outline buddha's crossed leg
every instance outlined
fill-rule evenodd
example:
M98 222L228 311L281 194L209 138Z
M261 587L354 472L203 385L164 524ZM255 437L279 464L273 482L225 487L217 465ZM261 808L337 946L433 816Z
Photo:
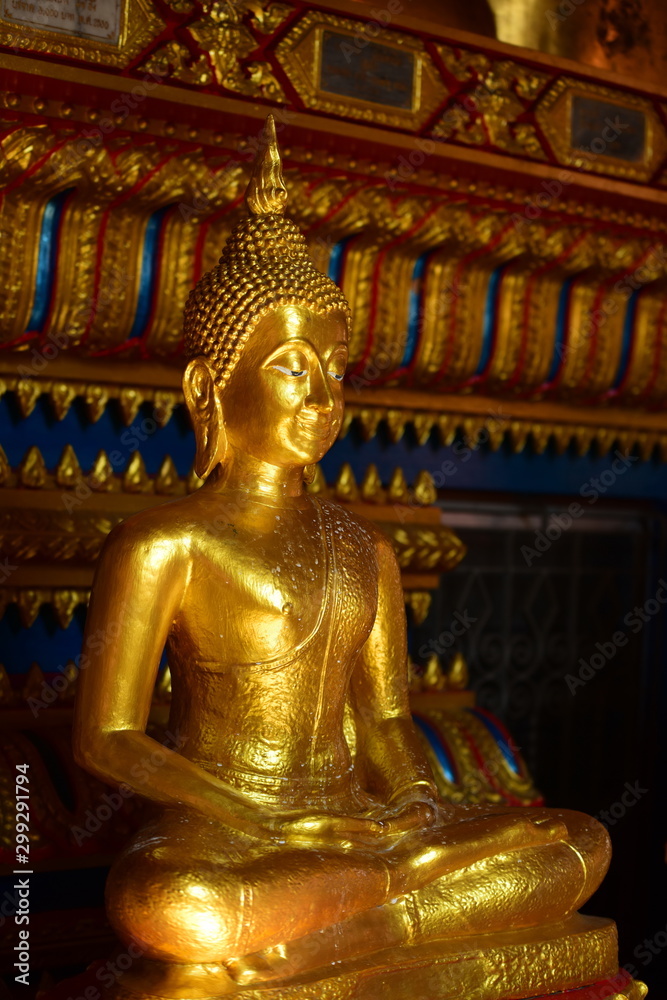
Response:
M179 963L209 963L223 961L240 982L283 976L366 954L384 947L549 923L568 917L595 890L607 868L609 856L607 832L592 819L577 813L549 813L523 809L498 812L490 825L476 818L409 837L388 851L355 851L277 848L241 837L236 843L220 843L226 831L216 823L171 814L143 831L113 868L108 887L108 912L121 937L143 946L147 957ZM526 830L530 820L545 824L532 841ZM563 839L554 839L563 820ZM460 864L465 848L466 864Z
M373 909L358 914L342 923L293 941L282 947L246 956L230 964L231 973L242 984L295 974L390 947L546 925L564 920L577 911L599 886L609 866L610 849L608 833L598 822L583 814L569 811L550 813L521 809L534 817L555 816L566 822L567 839L519 851L510 850L487 857L469 866L436 878L427 885Z

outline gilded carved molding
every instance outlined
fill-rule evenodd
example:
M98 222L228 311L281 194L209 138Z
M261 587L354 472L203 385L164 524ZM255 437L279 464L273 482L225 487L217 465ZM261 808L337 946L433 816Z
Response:
M248 3L237 4L222 0L203 4L204 18L189 25L188 31L200 49L208 54L217 82L223 87L234 92L280 102L286 98L282 86L276 78L269 63L261 61L249 62L249 57L257 47L256 40L242 21L243 15L249 9L258 9L261 20L254 18L256 28L267 18L262 30L268 32L275 30L290 12L292 8L284 4L264 5L265 11L260 4Z
M19 25L0 20L0 43L16 52L48 52L65 58L122 66L132 59L131 77L144 80L147 73L174 84L203 91L232 93L246 99L281 103L288 111L303 109L371 123L374 127L405 130L428 141L441 140L477 150L499 151L520 161L545 162L659 185L664 184L667 132L662 101L653 94L591 81L592 69L579 78L568 63L532 52L529 59L487 39L479 49L447 29L424 23L422 34L431 44L425 45L415 31L401 28L401 11L359 9L352 18L333 10L313 10L300 0L290 3L219 0L170 0L172 24L165 26L150 0L124 1L118 46L28 24ZM647 132L640 155L613 145L591 159L578 155L577 122L571 113L573 99L588 99L589 114L597 100L602 123L606 111L631 109L638 113L637 126ZM396 87L405 89L405 99L394 104L375 93L387 72L388 64ZM355 77L355 64L364 68L355 87L338 79L341 69ZM336 37L323 59L324 38Z
M18 506L4 506L0 514L0 536L3 554L10 564L22 564L31 561L38 563L62 563L71 561L91 565L97 557L108 532L128 514L91 510L69 514L63 506L61 494L55 494L50 509L33 509L25 502ZM35 573L34 585L39 583L39 573Z
M54 563L89 567L95 562L108 532L125 517L170 496L181 496L200 485L193 471L186 479L178 476L170 459L166 457L157 475L148 477L140 452L133 453L123 475L116 475L106 453L100 452L92 469L84 475L72 449L68 445L55 472L47 470L39 450L32 446L18 470L10 470L3 459L0 493L0 546L5 557L0 583L7 581L0 604L3 610L8 602L18 602L26 626L33 622L41 601L34 595L47 593L40 584L41 566ZM396 469L386 490L380 483L376 468L370 467L359 491L348 466L343 467L334 485L327 487L321 474L309 490L354 505L354 510L374 522L391 539L402 571L415 581L405 583L415 620L423 620L429 607L417 593L430 587L440 573L453 569L465 555L466 548L453 531L440 523L440 513L431 506L437 497L430 474L421 472L410 489L401 470ZM70 604L79 591L66 586L56 614L59 620L69 622L76 604ZM27 572L29 583L13 590L16 569L33 566ZM227 530L234 513L223 514L218 530ZM168 466L172 473L168 483L164 472Z
M445 44L435 46L447 72L455 79L457 85L452 88L454 95L448 106L435 123L431 133L433 137L480 147L489 145L510 153L539 160L548 160L548 154L534 125L526 120L531 104L554 76L508 60L494 60L486 55Z
M182 42L172 39L159 47L141 64L143 69L158 76L197 86L208 86L214 81L221 87L234 93L276 101L283 101L285 97L282 86L273 74L271 65L266 61L250 59L259 44L244 19L251 12L250 24L260 34L269 34L276 30L293 9L288 5L279 3L269 4L243 2L233 3L228 0L210 0L201 4L200 18L187 24L186 32L192 43L194 53Z
M555 205L506 206L458 196L434 202L431 196L393 189L379 180L356 178L348 185L333 184L328 173L314 168L301 178L290 168L294 216L309 229L309 239L321 266L331 265L335 249L344 245L339 280L351 301L353 320L350 384L407 385L441 391L480 390L508 398L517 393L554 399L604 399L633 406L659 406L667 391L667 354L661 350L667 319L661 306L667 274L667 250L661 235L564 219ZM78 155L49 128L5 132L5 179L15 187L4 204L0 224L8 237L0 258L0 274L5 290L0 326L5 343L15 343L29 327L38 299L36 244L45 209L62 190L70 191L61 207L53 290L39 335L25 341L28 359L23 376L30 379L55 350L74 348L84 353L122 349L126 355L173 357L179 348L181 310L197 271L215 261L236 212L221 212L237 199L247 171L244 160L223 155L209 159L149 141L139 145L120 138ZM145 249L152 238L152 305L137 328L146 282Z

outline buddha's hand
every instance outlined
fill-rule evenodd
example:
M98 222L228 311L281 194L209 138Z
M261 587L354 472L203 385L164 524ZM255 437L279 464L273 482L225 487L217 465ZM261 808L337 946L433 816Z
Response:
M377 817L347 816L317 812L291 816L275 824L272 831L273 838L283 842L315 847L346 847L355 848L367 847L377 843L383 833L384 825Z
M409 789L392 799L386 808L382 816L384 836L397 836L421 829L431 828L439 825L447 820L446 812L448 807L441 803L434 788L432 789L421 786Z

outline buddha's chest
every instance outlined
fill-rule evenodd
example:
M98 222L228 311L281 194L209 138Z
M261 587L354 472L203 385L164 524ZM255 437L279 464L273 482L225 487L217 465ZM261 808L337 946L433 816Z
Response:
M377 567L373 547L343 531L335 522L324 530L281 531L250 534L238 526L220 549L208 554L194 570L181 614L181 629L185 629L191 660L213 669L268 664L321 648L320 657L327 650L342 660L357 650L371 631L377 608Z

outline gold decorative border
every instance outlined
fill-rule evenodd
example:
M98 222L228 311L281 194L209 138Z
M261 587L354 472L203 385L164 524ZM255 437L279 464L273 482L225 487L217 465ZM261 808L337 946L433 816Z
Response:
M121 23L118 44L106 43L97 39L81 38L40 26L30 26L10 20L0 15L0 45L10 46L17 52L27 51L62 56L102 65L124 67L146 48L165 26L150 0L122 0Z
M559 453L572 446L583 456L593 444L602 455L617 446L626 452L636 448L644 461L655 452L660 459L667 460L667 411L646 411L613 407L595 409L542 400L527 401L477 396L455 396L398 389L357 391L346 388L346 409L340 437L345 437L354 422L366 441L373 439L382 423L394 443L401 439L409 427L423 446L433 433L442 445L450 445L459 434L470 449L484 444L496 451L507 441L515 453L527 447L540 454L552 442ZM120 363L116 381L112 365L104 372L108 381L91 377L100 364L92 360L53 362L59 373L53 378L22 379L11 373L16 357L0 357L0 395L14 391L22 416L28 417L42 394L47 394L54 416L62 420L76 397L83 398L90 422L98 421L110 399L117 401L124 425L129 426L135 418L142 401L154 404L153 417L161 427L169 421L174 408L182 403L179 369L155 364L144 365L144 384L127 384L129 365ZM42 467L41 455L26 456L18 471L4 470L0 448L0 484L20 483L22 475L36 476L35 486L55 481ZM352 501L359 496L373 503L368 487L344 483L343 471L335 488L337 499ZM147 486L138 452L128 492L154 492L154 484ZM185 491L185 479L175 483L171 469L164 468L166 495ZM124 493L120 478L115 484L101 489ZM101 451L98 460L105 468L108 461ZM196 486L192 471L187 481ZM69 366L78 378L67 375Z
M324 112L367 121L377 125L419 129L446 96L446 89L422 42L413 36L380 28L375 23L371 41L414 54L413 107L409 109L390 108L383 104L334 94L320 88L322 51L322 37L325 30L334 29L352 40L364 35L369 23L339 17L333 14L311 11L301 18L277 47L276 53L278 60L306 107Z
M434 432L440 444L447 446L460 434L466 446L473 450L483 444L496 452L506 441L516 454L528 447L536 453L543 453L552 441L558 453L564 453L571 445L582 457L594 444L602 456L616 446L627 453L636 448L644 461L650 459L654 452L664 461L667 457L667 414L645 414L647 426L629 426L629 418L640 416L636 411L624 414L616 410L614 416L618 418L611 426L605 422L605 413L598 410L597 425L576 419L568 420L568 407L562 406L562 419L552 416L555 407L534 402L534 416L512 415L512 401L487 400L487 412L457 412L456 408L447 405L437 409L404 409L394 406L347 405L343 433L355 422L366 441L375 436L382 421L385 425L392 441L399 441L408 427L414 431L419 443L423 445ZM479 410L483 410L483 400L468 396L467 401L480 402Z
M569 77L560 77L538 103L535 114L538 122L556 157L561 163L600 174L648 182L667 153L667 138L664 125L660 120L652 102L645 98L622 91L588 83ZM621 108L643 111L646 117L646 141L644 157L641 163L630 163L605 153L593 153L586 155L571 145L571 123L572 99L576 96L607 101Z
M144 385L129 385L118 383L107 383L97 379L91 382L74 379L59 379L23 378L19 376L2 374L3 364L0 358L0 397L7 392L14 392L22 418L28 418L42 395L47 395L53 415L58 420L64 419L77 397L84 401L88 420L93 423L100 419L110 401L117 402L122 421L126 427L132 423L143 403L150 403L153 407L153 416L158 426L163 427L170 421L174 408L184 402L180 388L165 389ZM180 372L174 370L174 385L178 386L180 382Z
M63 629L67 629L71 622L77 607L81 605L87 606L91 588L75 589L64 587L10 588L0 587L0 620L4 615L7 608L11 603L17 605L21 622L24 628L30 628L36 619L43 604L52 607L59 625Z
M84 473L72 445L66 444L55 470L48 469L38 446L30 446L16 469L11 468L0 444L0 488L7 490L56 491L53 507L70 512L78 507L93 494L114 495L151 495L179 497L195 491L202 483L192 467L187 476L179 476L171 457L166 454L158 471L153 477L148 474L141 454L137 449L128 454L114 449L109 456L103 449L99 451L91 469ZM391 505L401 513L400 522L408 520L403 509L413 510L432 506L437 501L437 491L430 473L424 469L416 475L413 485L409 488L402 469L396 467L386 488L382 485L377 468L374 464L368 466L360 488L348 463L344 463L335 482L330 487L326 484L321 467L317 467L314 481L307 486L310 493L330 497L342 503L373 505L374 509Z

